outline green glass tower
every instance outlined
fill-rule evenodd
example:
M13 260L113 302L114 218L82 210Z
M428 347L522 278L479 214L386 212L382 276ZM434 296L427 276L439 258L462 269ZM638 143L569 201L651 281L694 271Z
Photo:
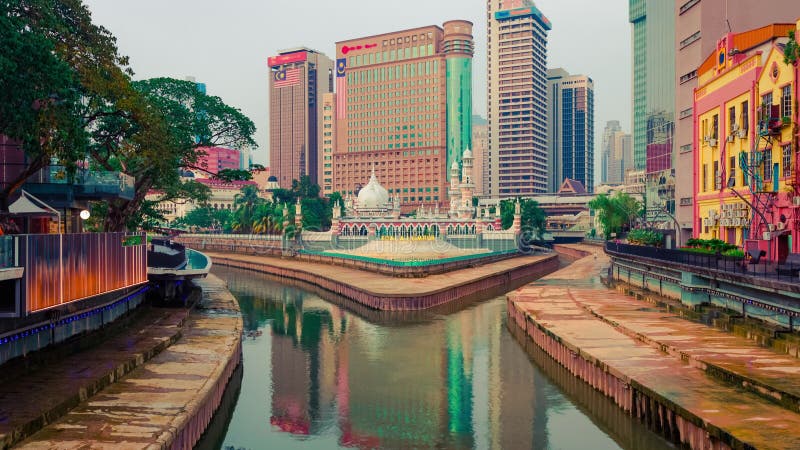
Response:
M472 23L464 20L455 20L444 23L443 52L446 58L446 78L447 156L446 167L451 167L454 161L461 165L461 156L464 150L471 147L472 128L471 124L472 112L472 58L474 51L474 42L472 38Z

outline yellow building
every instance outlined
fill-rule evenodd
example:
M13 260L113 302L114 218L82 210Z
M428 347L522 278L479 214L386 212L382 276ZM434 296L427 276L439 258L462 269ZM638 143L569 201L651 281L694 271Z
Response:
M796 93L797 67L784 64L782 44L787 41L788 31L800 28L799 24L776 24L738 34L728 34L719 41L716 49L698 70L698 87L695 91L693 115L695 128L694 145L694 237L706 239L716 238L747 248L761 248L778 257L785 255L791 247L790 231L794 228L794 197L798 196L793 187L796 179L794 162L793 123L797 122Z

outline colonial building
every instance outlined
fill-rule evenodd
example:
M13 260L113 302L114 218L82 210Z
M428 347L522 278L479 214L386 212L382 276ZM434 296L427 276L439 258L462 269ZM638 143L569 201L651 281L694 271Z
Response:
M798 67L783 63L783 49L789 31L800 28L799 20L797 24L776 24L742 33L725 35L718 42L715 50L698 69L698 88L695 92L693 109L695 117L694 148L694 237L715 238L750 249L763 249L772 260L783 260L789 252L800 252L800 240L796 236L800 229L800 196L796 158L798 113L796 109L797 97Z

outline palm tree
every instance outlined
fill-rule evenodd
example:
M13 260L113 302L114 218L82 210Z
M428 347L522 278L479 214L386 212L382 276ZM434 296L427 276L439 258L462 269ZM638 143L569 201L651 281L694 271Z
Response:
M236 194L234 198L234 205L236 209L233 222L233 229L240 232L245 232L250 231L252 227L254 214L256 207L265 201L259 195L258 187L255 185L247 185L242 188L240 193Z

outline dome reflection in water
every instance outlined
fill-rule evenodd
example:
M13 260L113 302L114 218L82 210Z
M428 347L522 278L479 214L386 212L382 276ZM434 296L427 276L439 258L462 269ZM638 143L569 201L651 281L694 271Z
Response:
M258 273L218 267L213 271L228 282L231 291L239 300L246 328L243 339L244 373L238 398L214 420L231 422L219 425L200 443L199 448L253 449L410 448L503 449L541 448L546 449L655 449L672 447L621 412L613 403L567 373L543 354L529 347L527 339L517 338L506 326L505 298L499 297L443 313L413 313L400 316L362 309L328 294L320 295L269 280Z

